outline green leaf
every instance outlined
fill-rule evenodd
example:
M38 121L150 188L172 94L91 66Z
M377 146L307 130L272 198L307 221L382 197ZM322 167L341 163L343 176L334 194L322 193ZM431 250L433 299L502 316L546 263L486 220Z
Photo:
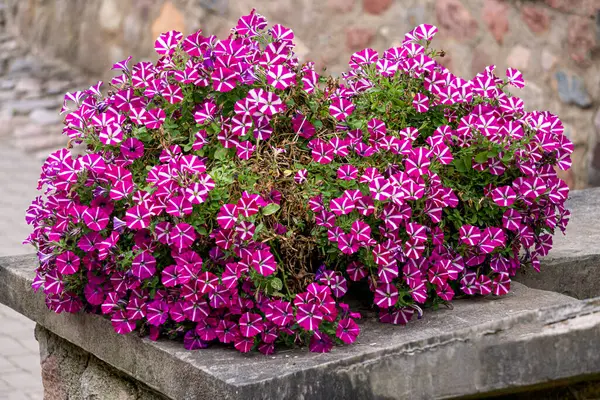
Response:
M278 204L274 203L270 203L262 209L262 214L266 216L273 214L279 210L280 208L280 206Z
M469 156L464 156L462 159L463 162L465 166L466 170L468 170L472 168L472 158Z
M283 288L283 284L281 280L279 278L275 277L270 280L270 284L271 288L275 290L275 291L279 291Z
M488 152L486 151L478 153L475 157L475 161L478 163L485 163L488 159Z
M461 159L455 159L453 162L453 164L457 171L462 172L466 172L466 170L467 170L463 160Z
M498 154L498 150L496 149L494 149L487 152L487 154L488 158L492 158L497 156Z
M214 158L218 160L225 160L227 157L228 153L228 149L223 147L221 147L215 151Z

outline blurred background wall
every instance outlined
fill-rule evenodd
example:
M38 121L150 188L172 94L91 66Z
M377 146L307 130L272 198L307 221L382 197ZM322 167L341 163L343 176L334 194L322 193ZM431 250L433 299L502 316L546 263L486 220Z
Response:
M153 59L153 42L160 33L172 29L190 33L198 29L225 38L240 16L248 13L252 7L268 18L270 24L280 23L293 29L296 35L297 51L302 60L312 60L336 76L344 70L349 56L355 51L369 46L381 51L400 44L405 33L420 23L436 24L440 29L433 46L447 51L443 63L459 76L470 78L489 64L497 65L497 73L502 76L507 65L522 70L528 84L525 89L513 93L525 99L526 108L548 110L559 115L565 124L566 133L575 144L572 170L562 176L573 187L600 186L600 45L600 0L228 0L4 0L7 28L31 49L41 56L60 59L96 78L109 79L107 72L114 61L133 55L135 60Z

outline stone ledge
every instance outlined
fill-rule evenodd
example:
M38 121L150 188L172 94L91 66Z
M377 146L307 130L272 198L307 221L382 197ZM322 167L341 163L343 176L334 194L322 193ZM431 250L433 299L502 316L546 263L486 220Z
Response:
M327 355L309 353L304 349L281 351L275 356L266 357L260 354L243 355L233 350L216 346L210 349L193 352L184 350L181 343L166 340L154 342L132 335L120 336L113 332L110 321L98 316L85 314L72 315L51 313L47 310L41 293L33 294L30 288L35 260L32 256L0 258L0 301L29 317L47 329L153 389L173 399L244 398L324 398L333 399L410 397L415 398L446 398L520 387L600 372L600 353L593 351L600 340L600 299L579 301L560 294L532 289L516 283L512 293L500 299L457 300L453 309L429 312L425 318L403 327L380 324L370 318L362 322L364 330L357 345L337 348Z
M572 213L566 234L556 233L553 239L554 245L548 256L542 261L541 274L530 269L519 272L516 279L529 287L562 293L580 299L600 296L600 232L600 188L572 191L566 205Z
M600 373L600 353L596 350L600 339L600 298L580 301L558 293L534 289L515 282L511 293L505 297L454 301L454 310L444 309L427 313L424 319L412 322L406 327L379 324L372 317L361 321L363 332L356 345L336 348L329 354L313 354L303 349L285 350L268 357L258 354L243 355L233 350L217 346L204 350L192 352L184 350L181 343L165 340L155 342L132 335L118 336L107 319L90 314L58 315L47 311L42 293L34 294L30 288L36 256L0 257L0 301L32 319L45 328L137 381L171 399L227 399L316 398L339 399L402 398L446 398L520 390L527 387L586 377ZM600 205L595 199L600 195L599 189L574 193L569 203L573 216L568 235L557 240L552 255L543 262L540 284L557 288L553 281L560 265L571 266L570 272L576 276L584 269L590 274L600 267L600 230L593 225L599 215ZM561 290L581 297L594 292L594 280L578 278L567 282Z

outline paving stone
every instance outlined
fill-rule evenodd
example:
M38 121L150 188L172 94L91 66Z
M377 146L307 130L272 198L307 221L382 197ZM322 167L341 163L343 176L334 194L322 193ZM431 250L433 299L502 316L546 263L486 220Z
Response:
M0 305L0 399L4 400L12 398L35 399L43 398L39 360L39 348L33 334L34 322L4 305ZM30 201L37 193L35 189L41 163L10 146L6 139L0 136L0 189L1 194L0 199L0 254L20 254L32 252L33 248L22 246L21 241L26 237L30 230L23 220L24 212ZM7 376L11 377L10 385L4 380ZM0 130L5 122L0 121Z
M3 374L2 379L6 381L11 387L15 388L19 388L19 393L23 393L27 391L31 391L40 388L41 384L37 382L41 382L41 377L36 377L31 374L27 373L23 373L18 370L12 373Z
M2 375L6 373L13 372L18 367L15 365L8 359L3 355L0 355L0 375ZM0 385L0 392L1 390L1 383Z
M16 356L20 356L28 354L28 350L23 348L22 344L18 342L15 338L7 336L0 332L0 347L4 356L9 357Z
M20 369L33 375L37 373L38 375L41 371L40 362L39 349L34 353L30 353L25 355L19 356L8 357L8 361ZM32 334L33 337L33 331Z
M13 390L13 386L12 386L5 380L2 378L6 375L5 374L1 374L3 375L0 375L0 394L9 390ZM0 398L2 398L1 396Z

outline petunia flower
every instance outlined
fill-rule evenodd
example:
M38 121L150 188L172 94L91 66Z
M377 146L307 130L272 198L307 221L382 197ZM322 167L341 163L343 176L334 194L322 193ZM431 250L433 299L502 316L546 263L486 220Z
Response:
M270 251L266 250L258 250L252 253L251 264L252 268L256 270L259 273L264 276L268 276L274 273L277 268L277 264L273 255Z
M299 325L304 329L308 331L316 331L320 323L323 318L323 315L319 309L317 304L311 303L313 304L303 304L299 305L296 311L296 320Z
M309 350L312 352L322 353L326 353L330 351L334 344L332 339L327 335L317 330L315 330L309 342Z
M144 251L137 255L133 260L131 271L133 275L141 279L147 279L151 277L155 274L156 270L156 259L148 252Z
M375 292L375 296L374 303L381 308L389 308L394 306L398 300L399 295L397 287L393 284L389 283L383 283L378 286Z
M336 330L336 336L346 344L351 344L355 342L360 332L359 326L350 318L346 318L339 321Z
M415 110L420 113L424 113L428 111L429 109L429 99L426 95L421 93L418 93L414 95L412 104Z

